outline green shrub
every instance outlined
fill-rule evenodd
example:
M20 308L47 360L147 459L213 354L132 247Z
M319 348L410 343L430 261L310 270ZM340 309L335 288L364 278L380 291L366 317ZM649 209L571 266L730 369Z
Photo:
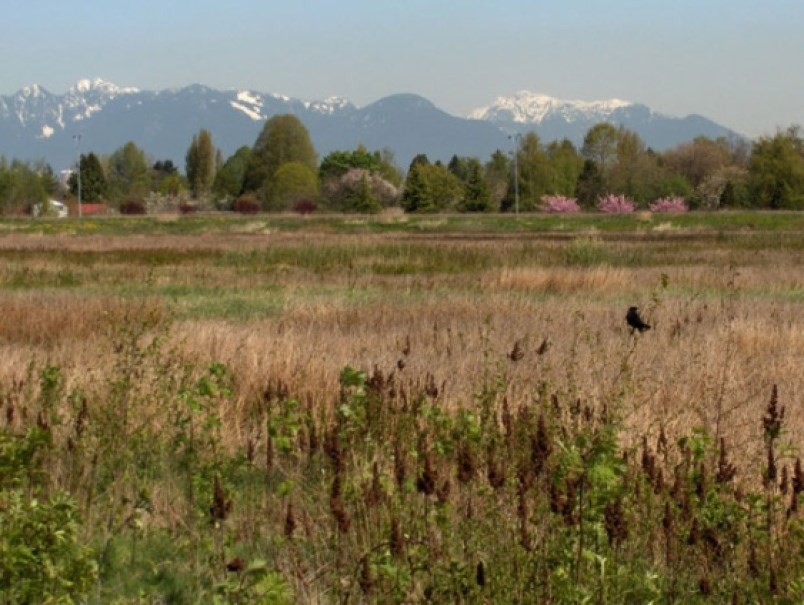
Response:
M261 209L261 203L253 193L246 193L236 199L233 204L233 210L238 213L243 214L257 214Z
M0 431L0 600L4 603L69 603L86 596L94 586L97 578L97 567L92 549L82 543L80 533L81 521L74 498L60 490L50 495L39 484L36 466L42 459L41 454L51 446L47 429L39 426L30 429L22 438L5 430Z

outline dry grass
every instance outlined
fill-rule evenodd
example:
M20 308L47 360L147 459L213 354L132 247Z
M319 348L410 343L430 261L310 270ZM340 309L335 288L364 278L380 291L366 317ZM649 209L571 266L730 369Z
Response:
M618 399L635 435L664 429L677 437L697 425L728 438L748 462L760 456L762 412L774 383L779 385L782 402L788 406L788 439L801 449L804 423L797 407L804 401L801 250L782 246L756 249L737 238L727 241L691 234L644 234L590 240L588 265L573 264L570 253L579 240L576 236L453 235L446 237L399 235L346 235L278 232L187 236L4 236L0 243L6 261L0 273L0 384L21 377L31 362L60 364L70 384L81 384L110 370L109 335L117 318L138 309L176 314L169 346L200 365L219 360L229 366L237 379L239 407L245 407L272 380L281 380L298 396L327 403L336 391L339 372L346 364L366 369L376 366L414 384L432 374L449 406L458 406L475 396L484 376L504 378L510 399L526 403L542 385L593 401ZM622 317L629 304L640 305L655 329L636 338L628 333ZM196 315L191 311L225 298L257 305L257 311L242 317L225 311ZM225 437L234 445L240 440L235 409ZM505 356L519 340L526 356L514 364ZM276 302L273 313L260 314L258 305L270 299ZM342 255L345 265L326 264L327 254ZM322 259L303 259L315 247L325 251ZM535 352L545 338L550 344L542 356Z

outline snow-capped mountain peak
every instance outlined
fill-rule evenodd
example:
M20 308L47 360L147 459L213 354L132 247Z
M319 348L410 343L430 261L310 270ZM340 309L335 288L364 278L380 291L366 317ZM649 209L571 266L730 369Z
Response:
M522 124L539 124L546 118L550 116L558 116L567 121L573 121L577 119L605 119L614 111L632 106L631 102L619 99L612 99L595 101L567 100L559 99L542 94L526 91L520 91L511 97L497 97L491 105L473 110L469 115L470 119L501 121L509 121Z
M18 93L18 97L22 99L26 99L37 98L42 97L48 94L44 89L37 84L32 84L34 85L27 86L21 89Z
M63 129L65 124L65 119L69 121L80 121L88 119L94 114L100 111L110 102L116 98L126 95L133 95L139 93L139 89L132 87L122 87L100 78L88 79L80 80L68 90L66 94L61 97L55 111L58 117L56 121L59 127Z
M139 89L132 87L122 87L99 78L89 79L80 79L76 84L71 87L68 93L81 94L85 94L91 91L111 96L115 96L125 94L133 94L139 92Z

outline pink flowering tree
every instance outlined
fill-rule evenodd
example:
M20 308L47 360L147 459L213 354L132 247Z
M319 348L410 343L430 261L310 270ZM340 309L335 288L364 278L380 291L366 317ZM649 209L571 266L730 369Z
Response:
M541 204L540 208L543 212L557 214L576 213L581 210L576 198L571 198L561 195L546 195L541 198Z
M599 197L596 205L598 210L603 213L633 213L636 207L636 203L628 198L624 195L606 194L608 195Z
M650 211L657 213L680 213L687 212L689 208L686 201L683 197L676 196L674 197L665 197L657 199L649 205Z

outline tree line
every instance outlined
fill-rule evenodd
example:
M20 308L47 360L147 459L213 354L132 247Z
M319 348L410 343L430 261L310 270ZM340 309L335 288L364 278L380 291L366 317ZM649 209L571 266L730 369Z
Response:
M54 197L77 197L80 179L82 202L105 202L119 211L155 211L176 208L258 211L326 211L372 213L397 205L407 212L498 212L540 210L547 195L569 197L580 209L592 209L603 197L615 195L628 199L637 207L647 207L656 199L683 198L689 207L710 210L725 208L804 209L804 138L799 127L793 126L753 141L700 137L660 153L647 147L636 132L604 122L589 128L580 148L567 139L545 143L535 132L512 137L512 151L497 150L487 159L454 155L449 162L432 161L424 154L417 155L403 172L389 150L370 151L364 147L330 152L320 162L305 126L293 115L277 115L268 120L253 145L241 147L225 160L206 128L194 135L186 152L183 174L171 160L153 160L131 141L109 155L81 154L79 165L66 184L60 183L47 163L0 159L0 212L21 213Z

